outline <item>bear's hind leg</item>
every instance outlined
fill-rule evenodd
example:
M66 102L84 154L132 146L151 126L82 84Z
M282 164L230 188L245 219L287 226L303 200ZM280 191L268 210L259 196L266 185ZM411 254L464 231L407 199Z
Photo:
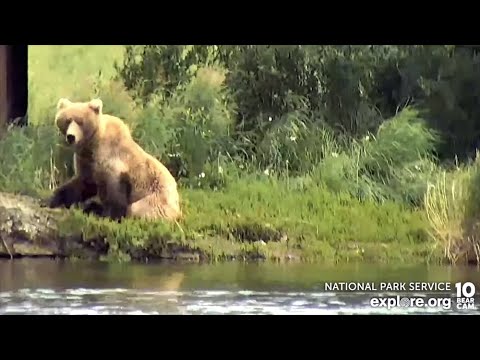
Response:
M118 180L110 180L101 186L101 197L103 200L104 209L103 210L105 216L117 221L127 216L127 209L130 203L131 191L131 183L127 173L121 173Z
M134 203L133 203L128 207L127 214L128 217L135 217L150 220L161 219L172 220L177 220L180 216L180 211L178 207L174 206L166 201L162 195L154 194L150 194Z

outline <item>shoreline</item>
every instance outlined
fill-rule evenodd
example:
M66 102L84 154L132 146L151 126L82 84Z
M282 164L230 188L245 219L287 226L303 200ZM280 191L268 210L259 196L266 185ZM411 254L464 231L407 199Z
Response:
M48 209L40 207L38 199L27 196L0 192L0 239L0 257L6 258L47 256L52 257L92 259L107 261L122 261L145 262L151 261L204 262L252 261L330 263L376 263L413 264L426 263L441 264L448 261L432 240L410 241L355 241L353 236L335 241L315 236L309 232L306 222L300 227L284 223L275 225L252 218L240 221L236 215L226 221L207 221L206 216L191 216L186 223L170 224L160 222L150 223L128 218L119 224L108 220L86 215L79 210ZM189 193L189 201L197 195L213 197L210 192L197 190Z

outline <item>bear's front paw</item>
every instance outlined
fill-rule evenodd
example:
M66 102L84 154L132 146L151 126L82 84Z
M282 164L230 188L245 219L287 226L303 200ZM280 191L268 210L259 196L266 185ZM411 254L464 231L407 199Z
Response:
M86 203L83 209L83 212L87 214L95 215L99 217L101 217L102 216L104 212L104 208L101 203L93 200L87 203Z
M69 200L67 196L66 191L60 190L58 190L54 192L54 193L50 198L45 201L47 207L52 208L56 208L64 206L68 208L70 207L72 202L67 200Z
M40 199L39 201L39 205L42 209L43 208L49 207L50 202L50 198L46 198L48 199Z
M50 197L41 199L39 201L39 206L42 208L53 208L60 207L61 203L59 197L54 195Z
M52 197L46 200L45 202L47 207L52 208L57 208L61 206L62 205L62 201L61 201L60 197L56 196L52 196Z

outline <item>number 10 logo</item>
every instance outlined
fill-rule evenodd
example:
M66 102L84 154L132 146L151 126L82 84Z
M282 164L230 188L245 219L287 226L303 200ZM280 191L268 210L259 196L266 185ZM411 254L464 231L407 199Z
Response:
M459 283L460 282L456 283L455 282L456 296L457 298L463 297L470 298L474 296L476 291L475 285L471 282Z

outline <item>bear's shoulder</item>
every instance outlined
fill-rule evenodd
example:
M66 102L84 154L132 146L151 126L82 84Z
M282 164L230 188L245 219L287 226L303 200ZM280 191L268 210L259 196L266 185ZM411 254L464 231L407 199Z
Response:
M103 137L106 138L129 139L128 140L132 139L130 128L128 126L123 120L115 116L107 114L102 114L101 119L103 130Z

